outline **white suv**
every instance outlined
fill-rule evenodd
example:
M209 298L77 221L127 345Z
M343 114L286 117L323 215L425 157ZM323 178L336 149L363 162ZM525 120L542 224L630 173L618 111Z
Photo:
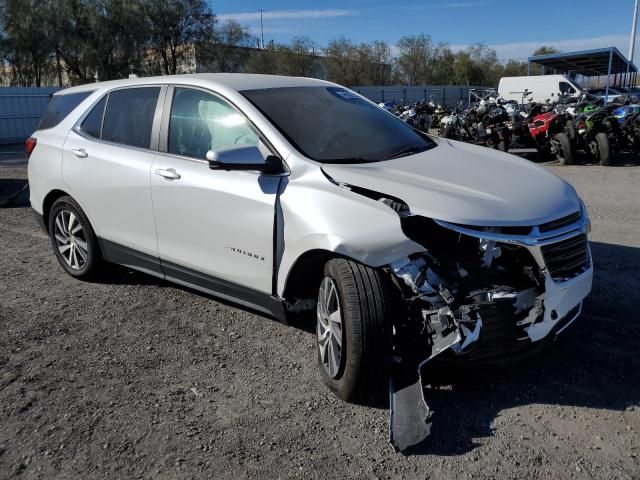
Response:
M70 88L55 94L37 132L27 142L31 204L50 236L55 255L66 272L80 279L94 278L105 261L121 264L233 302L283 320L315 311L319 366L324 383L342 400L364 400L396 374L395 393L412 381L400 381L398 371L413 371L440 352L457 359L487 361L527 353L554 337L578 316L582 301L591 289L592 271L587 235L590 224L585 207L570 184L528 161L493 150L424 135L349 89L315 79L239 74L199 74L106 82Z

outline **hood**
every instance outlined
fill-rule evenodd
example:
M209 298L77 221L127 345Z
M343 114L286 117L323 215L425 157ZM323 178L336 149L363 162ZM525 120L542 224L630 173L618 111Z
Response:
M449 140L441 139L436 147L422 153L385 161L363 164L324 164L322 170L335 181L372 190L401 199L409 206L411 213L449 222L481 226L522 225L535 225L574 213L580 209L579 199L573 187L557 176L547 170L519 157L487 148Z

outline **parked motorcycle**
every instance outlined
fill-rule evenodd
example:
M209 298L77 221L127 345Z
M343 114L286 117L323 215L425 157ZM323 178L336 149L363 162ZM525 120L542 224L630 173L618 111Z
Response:
M506 152L509 150L511 139L511 133L509 129L509 122L510 118L508 113L501 105L495 104L488 107L486 112L481 115L481 122L478 126L477 130L481 141L488 147L497 149Z
M560 164L567 165L573 163L574 151L567 125L571 124L570 118L565 114L560 114L551 109L540 104L536 104L529 113L527 125L533 142L541 157L546 158L553 154Z
M577 146L602 165L610 165L611 152L611 148L608 131L611 122L607 120L609 116L608 112L604 109L587 109L576 116L577 140Z
M637 153L640 153L640 110L626 115L623 123L620 127L622 140L626 146Z
M447 115L447 111L442 105L438 104L434 109L433 113L431 115L431 122L430 120L429 128L433 129L437 129L441 126L443 118Z

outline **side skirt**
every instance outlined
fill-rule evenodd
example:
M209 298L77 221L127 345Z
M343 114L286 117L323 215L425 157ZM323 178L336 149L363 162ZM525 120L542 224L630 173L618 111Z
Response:
M158 258L135 250L104 239L99 239L105 260L109 262L119 264L161 278L216 298L231 302L272 317L283 322L287 321L284 301L280 298L216 277L170 262L164 261Z

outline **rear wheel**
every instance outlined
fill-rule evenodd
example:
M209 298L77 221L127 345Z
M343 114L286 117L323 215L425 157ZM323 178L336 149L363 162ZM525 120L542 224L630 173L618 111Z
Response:
M334 394L344 401L365 402L374 398L387 389L392 340L392 331L389 317L388 292L386 281L382 273L353 261L344 259L332 259L324 267L324 277L319 287L317 309L317 340L318 362L323 381Z
M86 215L74 199L68 196L63 196L56 200L52 206L48 220L49 232L54 253L60 264L67 273L76 278L87 280L95 278L102 268L102 260L99 250L97 239Z
M557 133L553 139L554 141L555 155L560 164L564 165L568 165L572 164L573 158L573 153L570 139L566 133Z
M501 139L497 146L497 149L503 152L507 152L509 148L508 142L504 139Z
M606 133L602 132L596 135L595 140L597 147L598 159L600 164L604 166L610 165L610 146L608 137Z
M448 124L444 129L442 132L442 134L440 136L443 138L451 138L452 136L453 128L451 124Z

